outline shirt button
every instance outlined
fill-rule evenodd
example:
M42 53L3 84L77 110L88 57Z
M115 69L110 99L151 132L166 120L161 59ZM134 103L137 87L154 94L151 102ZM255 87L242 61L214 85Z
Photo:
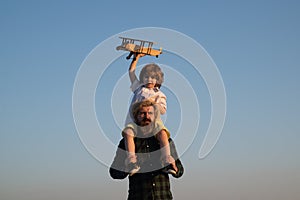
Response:
M149 148L149 145L145 146L148 148Z
M155 186L155 183L153 183L153 186Z

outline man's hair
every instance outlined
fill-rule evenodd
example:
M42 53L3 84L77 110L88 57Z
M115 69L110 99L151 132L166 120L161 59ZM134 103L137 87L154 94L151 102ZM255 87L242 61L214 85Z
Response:
M160 88L162 84L164 81L164 74L161 69L158 65L154 63L150 63L150 64L145 65L142 69L140 73L139 78L140 82L142 82L143 78L146 74L150 75L154 75L156 79L157 83L156 82L156 87Z
M159 117L160 114L159 109L156 103L152 101L148 100L145 100L140 102L134 103L131 107L131 116L135 123L137 123L137 117L141 108L146 107L152 106L154 109L154 115L156 120L158 116Z

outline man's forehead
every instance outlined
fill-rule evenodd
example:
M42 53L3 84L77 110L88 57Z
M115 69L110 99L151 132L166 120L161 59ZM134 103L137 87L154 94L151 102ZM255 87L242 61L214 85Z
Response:
M153 112L154 110L153 106L145 106L141 108L140 111L141 112Z

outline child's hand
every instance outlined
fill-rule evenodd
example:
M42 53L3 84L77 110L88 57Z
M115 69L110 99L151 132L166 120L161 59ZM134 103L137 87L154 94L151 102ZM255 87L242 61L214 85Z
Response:
M134 59L138 59L142 57L146 56L146 54L142 53L134 53Z

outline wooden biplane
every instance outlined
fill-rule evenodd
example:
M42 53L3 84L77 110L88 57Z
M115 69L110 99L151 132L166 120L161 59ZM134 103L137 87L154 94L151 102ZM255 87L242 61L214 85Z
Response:
M133 54L136 53L142 53L147 55L154 56L158 57L161 53L162 55L162 48L158 49L160 50L154 49L152 47L154 43L154 42L136 39L122 37L118 37L123 40L122 41L121 45L116 47L117 50L122 50L131 52L130 53L126 58L126 59L130 59Z

